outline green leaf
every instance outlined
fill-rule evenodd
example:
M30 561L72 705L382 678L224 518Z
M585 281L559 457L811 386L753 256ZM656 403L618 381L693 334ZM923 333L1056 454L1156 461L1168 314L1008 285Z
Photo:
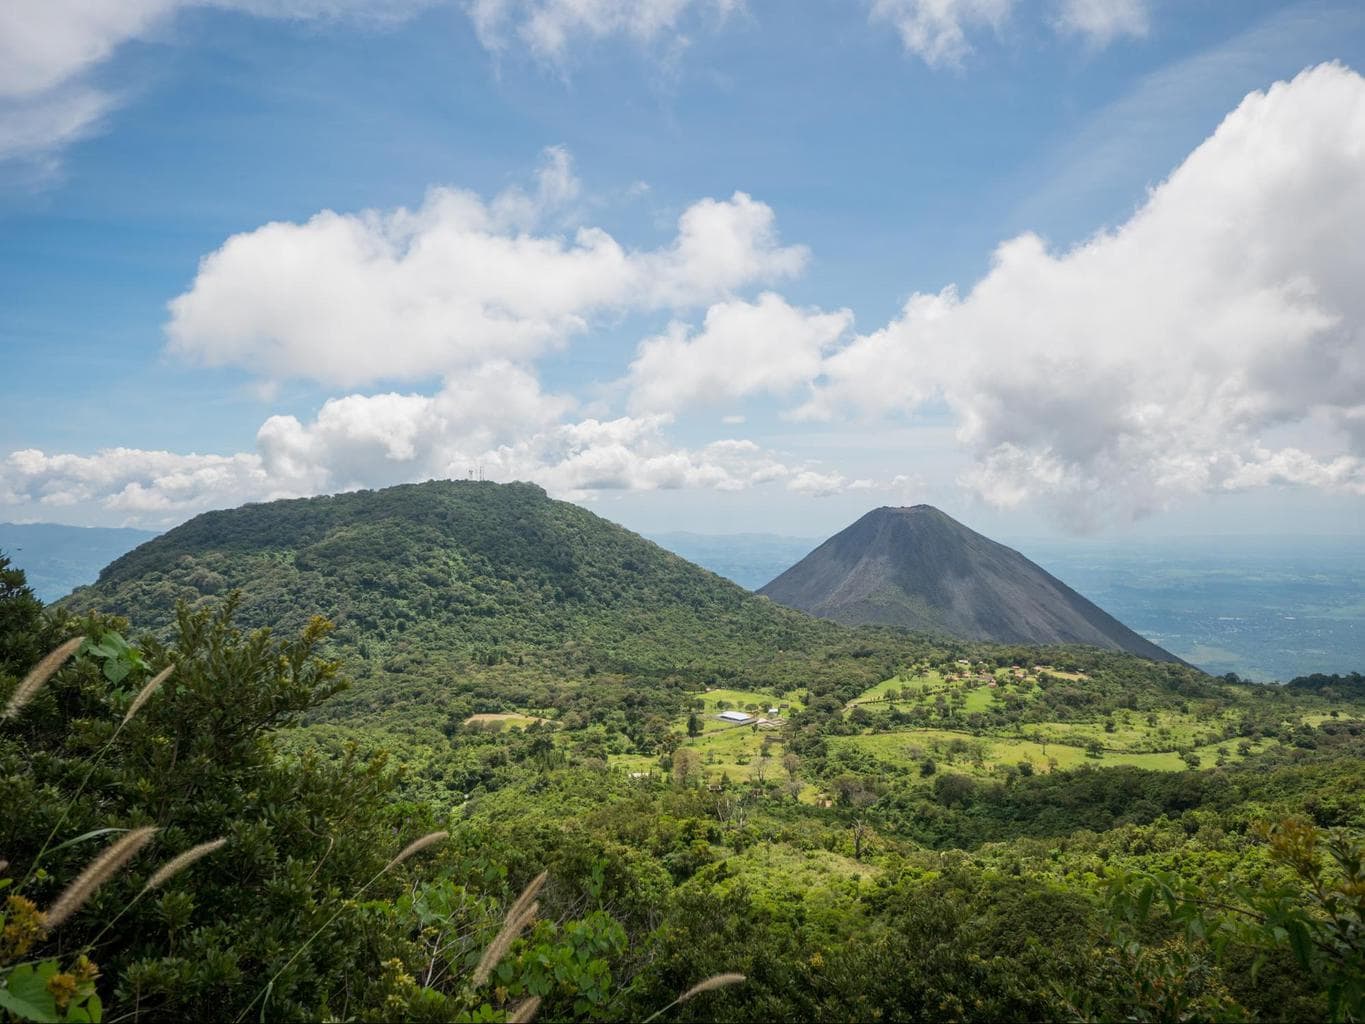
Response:
M60 850L77 844L92 838L111 833L125 833L130 829L114 827L107 827L90 831L61 843L51 848L50 853L54 853Z
M1150 882L1141 888L1138 895L1136 907L1138 920L1145 922L1155 895L1155 888Z
M45 962L36 966L27 964L18 966L5 978L0 990L0 1006L22 1020L51 1024L59 1022L55 1000L47 986L47 978L55 972L56 962ZM43 967L51 967L44 974Z
M1310 966L1312 951L1311 940L1306 927L1301 921L1290 921L1288 927L1288 936L1290 945L1299 964L1306 969Z

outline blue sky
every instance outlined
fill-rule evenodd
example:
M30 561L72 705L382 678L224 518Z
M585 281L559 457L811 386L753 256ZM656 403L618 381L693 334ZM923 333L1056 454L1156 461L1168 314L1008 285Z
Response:
M829 533L873 505L929 501L992 533L1358 533L1365 515L1365 310L1358 288L1365 209L1365 14L1355 4L1096 0L816 0L800 4L729 0L387 0L134 0L104 4L21 0L0 17L0 210L0 342L8 414L0 428L0 518L159 527L243 501L482 471L494 479L529 478L637 529Z

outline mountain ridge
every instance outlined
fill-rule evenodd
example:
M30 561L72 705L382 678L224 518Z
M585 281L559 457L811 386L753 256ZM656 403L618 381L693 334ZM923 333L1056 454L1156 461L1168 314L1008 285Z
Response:
M683 670L699 674L725 659L758 658L763 650L792 650L816 634L833 637L836 627L774 604L573 503L553 500L536 484L462 481L430 481L375 490L253 504L201 514L120 557L105 568L93 585L77 589L63 603L76 612L98 608L157 631L168 627L178 600L194 605L239 591L241 624L293 631L317 613L336 624L335 642L381 664L514 664L522 658L581 672L585 667L655 676Z
M931 505L874 508L757 591L775 602L847 625L886 624L970 640L1036 644L1082 643L1163 661L1181 660L1135 632L1020 553L972 530Z

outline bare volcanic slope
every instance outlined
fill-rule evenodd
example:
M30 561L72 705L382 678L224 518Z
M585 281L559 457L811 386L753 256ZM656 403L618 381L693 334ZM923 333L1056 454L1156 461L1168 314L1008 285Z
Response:
M873 624L895 625L972 640L1035 644L1081 643L1164 661L1180 660L1136 633L1022 555L970 529L930 505L901 508L883 507L868 513L758 591L778 603L848 625Z

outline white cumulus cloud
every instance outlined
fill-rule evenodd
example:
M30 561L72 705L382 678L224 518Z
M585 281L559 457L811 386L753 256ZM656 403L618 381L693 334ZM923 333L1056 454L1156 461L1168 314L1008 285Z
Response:
M869 416L911 410L932 398L944 398L959 417L959 437L976 458L964 482L998 504L1043 497L1074 522L1148 513L1181 496L1283 482L1365 493L1365 431L1361 430L1365 374L1365 196L1365 78L1331 63L1247 97L1122 227L1060 254L1039 239L1025 234L998 247L991 271L963 298L953 290L912 297L897 322L854 341L825 361L825 378L802 412L819 418L849 407ZM1288 430L1298 430L1309 442L1275 442Z
M604 491L691 489L736 491L784 480L803 493L832 493L842 480L798 472L749 439L721 439L690 448L676 445L667 437L668 415L573 419L574 403L564 396L545 394L529 371L506 363L491 363L450 379L437 394L356 394L328 400L309 422L287 415L270 417L259 429L255 451L229 455L189 454L117 448L86 456L23 449L0 461L0 509L25 517L93 518L147 526L169 526L201 511L254 501L383 486L435 478L464 478L473 470L489 480L535 480L556 496L585 501Z
M681 214L675 239L660 249L630 250L600 228L581 227L570 237L526 230L542 204L575 195L577 185L563 172L564 153L554 150L536 196L507 192L487 203L466 190L433 189L419 208L344 214L324 210L303 224L278 222L235 236L202 260L191 289L172 301L167 329L171 351L210 366L236 365L267 379L304 378L347 387L383 380L413 380L494 359L529 360L584 330L595 315L638 309L678 308L706 304L746 285L789 277L805 265L806 249L779 243L772 209L739 191L727 200L703 199Z
M630 406L634 411L675 411L689 404L723 402L757 394L785 394L818 375L824 354L852 324L852 313L846 310L830 313L795 308L774 293L763 293L756 302L735 301L717 304L708 309L701 331L693 334L685 324L674 322L665 334L642 342L629 372Z
M264 472L259 457L252 453L223 456L112 448L90 456L58 453L50 455L34 448L13 452L0 465L0 505L47 517L64 516L74 506L98 506L124 521L160 524L179 521L206 508L240 504L244 500L291 496L294 492L276 487Z
M842 475L835 473L824 473L811 469L805 469L795 473L787 483L788 490L810 497L826 497L840 492L845 488L847 481ZM867 481L857 481L858 489L864 489L871 483Z

